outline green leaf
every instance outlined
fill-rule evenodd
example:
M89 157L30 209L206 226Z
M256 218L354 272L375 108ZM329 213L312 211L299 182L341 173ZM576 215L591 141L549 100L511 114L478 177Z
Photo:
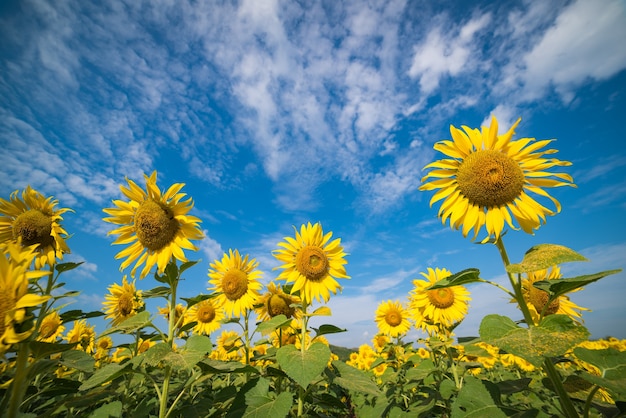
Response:
M277 361L286 374L302 387L306 389L311 382L323 372L330 359L331 353L329 347L319 342L315 342L303 353L293 345L288 345L278 348L276 355Z
M585 257L574 251L564 246L553 244L540 244L530 248L525 254L521 263L517 264L511 264L505 268L510 273L518 273L531 272L544 269L567 262L582 261L588 261Z
M557 279L551 280L545 280L534 282L533 285L537 288L546 292L550 295L550 300L553 300L560 296L599 280L609 275L618 273L622 271L620 268L615 270L611 270L589 275L580 276L572 278Z
M451 416L453 418L461 417L464 418L476 418L487 417L504 418L508 415L498 406L500 395L496 386L492 383L488 381L484 381L472 376L467 376L461 390L452 405Z
M257 374L260 372L255 368L248 365L244 365L240 362L232 361L223 361L210 359L206 359L198 363L204 374L213 373L213 374L220 373L253 373Z
M60 363L65 366L71 368L84 372L91 372L94 370L95 360L92 356L82 351L78 350L71 350L63 352L61 356Z
M269 383L264 379L259 379L258 383L250 390L245 395L245 400L247 407L242 418L256 418L275 417L279 418L287 416L293 403L293 395L288 392L283 392L275 398L270 396L269 387Z
M196 304L205 300L214 298L219 294L217 293L214 293L206 295L201 294L191 298L180 298L183 300L187 303L187 308L188 308Z
M55 266L55 270L59 273L60 273L72 270L84 263L85 262L77 262L79 263L73 262L65 262L67 263L63 263L57 264Z
M172 348L166 343L159 343L147 349L147 351L140 355L145 363L151 366L155 366L159 364L163 360L172 352Z
M145 327L151 323L149 311L142 311L137 314L130 317L126 319L117 325L106 330L100 335L103 336L118 332L129 334L133 333L140 329Z
M571 348L588 338L589 332L585 327L578 325L567 315L549 315L542 320L539 325L528 328L521 328L508 317L492 314L483 318L479 331L482 340L501 349L525 359L538 368L546 358L554 357L563 355Z
M258 325L256 330L263 335L269 334L279 328L282 328L289 325L291 323L291 319L288 319L285 315L281 314L274 317L267 321L263 321Z
M100 311L83 312L82 310L70 310L60 314L61 322L65 323L77 320L84 319L99 317L105 315L105 313Z
M122 416L122 403L119 401L114 401L104 405L100 407L93 411L91 415L88 416L91 418L117 418Z
M611 394L615 400L626 401L626 353L612 348L596 350L579 347L574 350L574 355L579 359L595 366L601 371L601 376L596 376L586 372L581 374L581 377L590 382L606 388Z
M41 359L49 356L52 354L58 353L73 349L77 344L55 343L49 343L37 341L32 341L28 343L31 353L35 359Z
M171 290L170 287L166 286L159 286L150 290L143 292L143 299L147 298L162 297L166 298L171 294Z
M211 352L212 348L212 344L209 337L202 335L193 335L187 339L185 346L178 352L170 352L162 359L176 367L183 367L191 370L196 364L205 358L207 354Z
M333 361L332 365L339 373L341 375L334 378L333 382L347 390L356 393L363 393L378 396L382 395L382 393L369 374L365 372L340 361Z
M428 286L427 290L431 290L466 284L480 281L480 271L475 268L470 268L454 274L443 279L438 281L429 287Z
M121 375L124 371L128 364L122 365L115 363L110 363L99 369L88 379L82 383L78 390L82 391L87 390L103 384Z
M317 328L312 328L314 329L316 333L316 337L323 335L337 333L346 332L347 330L328 324L324 324Z
M182 275L183 272L189 268L195 265L200 261L198 260L194 261L189 261L182 263L179 269L179 273Z

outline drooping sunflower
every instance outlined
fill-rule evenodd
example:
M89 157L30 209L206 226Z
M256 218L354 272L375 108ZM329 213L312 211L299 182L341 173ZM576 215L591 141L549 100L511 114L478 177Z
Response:
M222 307L218 306L213 299L207 299L195 304L185 311L185 324L193 322L197 323L193 328L193 333L200 335L208 335L220 328L222 319L224 319L224 311Z
M409 312L403 307L401 302L388 300L387 302L382 302L378 307L375 314L375 319L380 333L386 334L392 337L404 334L409 331L411 324L409 320Z
M208 276L210 277L209 284L213 285L208 289L220 293L215 300L218 305L222 306L227 316L232 317L239 317L244 315L246 311L252 309L260 295L262 284L258 279L261 277L262 273L258 268L258 263L255 258L250 260L248 255L242 258L238 250L232 251L230 249L228 254L224 253L221 261L215 260L210 266Z
M328 302L331 291L334 295L341 287L335 279L340 278L349 279L344 266L347 262L345 258L346 254L340 244L340 239L331 240L332 232L324 234L320 222L313 225L309 223L301 226L300 233L294 226L295 238L285 237L285 242L277 243L282 249L273 251L273 255L284 264L278 267L283 269L277 279L285 279L287 283L294 282L291 293L299 291L300 296L307 305L315 300Z
M546 307L548 300L548 294L544 291L533 286L533 283L544 280L556 280L562 278L561 272L559 266L555 266L549 269L545 269L527 273L525 278L522 278L522 291L524 298L535 323L539 323L541 312L544 311L544 315L559 314L567 315L577 322L582 323L582 311L590 311L589 309L579 306L570 300L568 296L564 295L560 296L552 302Z
M135 277L135 273L141 265L145 264L140 274L140 278L144 278L156 264L158 273L162 274L172 257L183 262L188 261L182 249L197 250L190 240L198 240L203 238L199 225L201 219L187 214L194 207L192 198L184 200L186 194L180 192L185 184L181 183L174 184L163 194L156 184L157 174L155 170L150 176L144 175L146 186L145 191L127 177L128 188L120 185L121 192L130 200L126 202L121 200L113 200L115 207L102 210L110 216L103 220L120 226L108 234L119 235L113 244L130 244L116 255L116 259L126 258L119 268L123 270L135 262L131 272L131 277Z
M298 296L285 293L280 285L273 282L270 282L267 287L268 292L261 296L258 303L259 306L256 310L258 320L263 321L268 320L280 314L284 315L288 318L299 318L301 315L301 311L294 306L292 306L301 304L301 300Z
M428 268L428 273L421 273L427 280L413 280L414 289L410 291L409 300L409 308L415 320L417 328L425 331L431 335L436 334L449 329L463 320L468 311L469 293L465 287L461 286L454 286L431 290L426 289L438 281L444 279L452 274L448 269L437 269Z
M83 319L74 321L73 329L70 330L65 338L69 344L78 343L74 349L84 351L89 354L93 353L95 349L95 340L96 336L95 331L95 326L88 326L86 319Z
M175 308L175 318L174 318L176 330L176 334L180 337L182 337L184 333L180 333L180 329L184 326L184 319L186 311L186 307L179 303ZM169 324L169 314L170 310L168 305L164 307L158 307L158 313L164 316Z
M41 277L49 273L42 270L28 271L29 267L37 256L36 246L23 247L19 242L8 242L0 246L2 253L0 257L0 354L5 353L12 345L20 342L30 337L34 329L33 315L29 311L48 300L50 296L42 296L29 293L28 285L29 279Z
M114 326L133 316L144 307L144 303L141 290L136 289L134 280L129 284L127 280L127 276L123 276L122 285L115 283L108 288L109 294L106 295L103 304L106 315L105 319L111 319Z
M55 342L57 338L61 336L65 329L63 325L61 317L57 311L53 311L46 315L42 321L40 325L39 332L37 338L38 341L46 342L50 343Z
M0 242L17 242L19 237L23 246L35 245L38 252L35 262L35 268L40 269L45 265L54 266L56 259L63 260L63 254L71 252L65 241L68 235L60 223L63 219L62 214L72 210L68 208L56 208L59 202L52 197L45 198L42 194L28 186L22 191L20 199L19 190L14 191L10 196L9 201L0 198Z
M561 211L560 203L545 191L545 187L575 186L569 174L548 172L551 168L572 165L568 162L544 156L556 153L555 149L541 150L553 141L530 138L511 140L520 119L504 134L498 135L498 122L494 116L490 127L483 127L482 131L463 126L462 130L450 126L452 140L444 140L436 143L434 149L450 157L426 165L423 169L432 169L422 179L421 191L437 190L430 200L431 207L435 202L443 200L438 213L444 225L449 218L452 229L461 229L465 237L473 230L475 240L484 225L487 232L485 242L491 237L499 238L506 224L513 229L519 229L514 225L513 218L522 230L530 234L544 223L547 215L553 215ZM556 209L551 210L541 205L531 194L550 199Z

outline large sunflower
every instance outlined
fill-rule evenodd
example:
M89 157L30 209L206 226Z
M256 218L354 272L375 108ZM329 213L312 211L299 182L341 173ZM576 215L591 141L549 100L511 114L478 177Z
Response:
M29 293L28 285L29 279L41 277L48 274L46 271L29 271L28 269L37 255L35 245L28 247L22 247L20 243L9 242L0 246L3 253L0 257L0 354L5 353L11 346L28 338L34 330L33 318L29 311L48 300L50 296L41 296Z
M246 310L252 309L257 300L260 295L259 291L262 287L262 283L258 280L262 274L258 269L258 263L255 258L250 260L248 255L242 258L238 250L232 251L230 249L228 254L224 253L223 257L221 261L216 260L211 264L208 274L211 279L209 283L213 286L208 289L214 291L221 293L216 297L216 304L222 306L227 316L232 317L239 317L245 314Z
M295 305L300 305L301 301L299 297L294 295L286 294L281 287L281 286L273 282L270 282L267 287L268 292L260 297L256 311L258 320L263 321L268 320L280 314L284 315L288 318L294 317L299 318L301 314L301 310L297 309Z
M450 276L452 273L446 269L437 269L428 268L428 273L421 273L427 280L413 280L414 289L410 293L409 297L410 303L410 309L416 322L416 327L425 331L432 335L449 329L463 320L468 311L469 293L465 287L461 286L454 286L438 289L428 290L429 287L438 281Z
M589 311L589 309L579 306L573 302L565 295L560 296L553 301L546 307L548 300L548 294L544 291L533 286L534 282L546 280L556 280L562 278L559 266L555 266L550 269L545 269L527 273L525 278L522 279L522 292L527 305L532 316L536 323L539 323L541 311L544 315L557 314L562 314L567 315L578 322L582 322L582 311Z
M379 331L384 334L394 337L404 334L409 331L411 324L409 321L409 313L402 305L399 301L392 301L391 300L379 304L375 314L376 318L375 318Z
M436 143L434 149L450 157L428 164L424 169L432 169L422 180L421 190L437 190L430 200L430 206L443 199L438 215L444 224L449 218L451 227L461 229L464 236L474 230L474 240L484 225L488 235L484 241L493 236L497 239L504 228L505 223L515 230L513 218L525 232L532 234L545 221L546 215L553 215L561 211L560 203L542 189L547 187L574 186L572 177L568 174L547 172L553 167L568 166L572 163L544 156L556 153L556 149L540 150L553 140L542 140L535 142L534 138L511 139L521 118L504 135L498 135L498 124L494 116L490 127L483 127L482 131L463 126L461 130L451 126L452 141L446 140ZM556 206L554 211L541 205L529 193L548 198Z
M324 235L321 224L317 223L312 226L310 222L301 226L300 233L295 229L295 238L285 237L285 241L277 244L283 248L273 252L274 256L284 264L278 267L283 269L278 278L294 283L291 293L300 291L300 296L307 304L315 300L328 302L331 291L334 295L341 287L334 278L342 278L349 279L344 266L347 262L344 258L346 254L340 244L340 238L329 242L332 236L332 231Z
M46 265L53 266L57 258L62 261L64 252L69 254L70 250L65 241L68 235L59 222L63 220L61 215L72 210L67 208L56 208L58 202L51 197L45 198L42 194L27 186L19 197L19 190L14 191L10 196L10 201L0 198L0 242L17 241L19 237L23 246L37 245L38 254L35 260L35 268L39 269Z
M201 335L208 335L220 328L222 319L224 319L224 312L223 308L217 305L213 299L205 299L186 310L185 317L185 324L193 322L197 322L193 329L193 333Z
M173 257L182 262L187 262L183 249L198 250L190 241L202 239L203 235L199 228L200 218L188 215L193 206L192 198L183 200L186 194L180 192L184 185L183 183L175 183L163 194L156 184L157 173L155 170L150 176L144 175L146 186L145 191L127 177L128 188L120 186L122 193L130 200L126 202L121 200L113 200L115 208L107 208L102 211L112 216L103 220L122 226L108 232L119 236L112 244L130 244L116 255L116 259L126 258L119 267L121 271L135 262L130 274L134 278L136 270L145 263L139 278L145 277L156 264L158 273L162 274L167 265Z
M128 283L126 276L123 276L122 285L115 283L108 288L109 294L106 295L103 303L106 315L105 319L112 319L112 324L116 325L133 316L144 306L144 303L141 290L136 290L135 281Z

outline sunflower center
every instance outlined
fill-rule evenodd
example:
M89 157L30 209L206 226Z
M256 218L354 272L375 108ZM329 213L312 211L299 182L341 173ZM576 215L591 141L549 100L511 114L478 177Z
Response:
M290 307L291 301L287 298L281 295L273 294L267 301L266 305L268 313L270 317L274 317L281 314L285 315L288 318L292 317L294 313L294 308Z
M211 303L202 303L198 308L196 316L199 322L204 323L210 323L216 318L216 313L214 308Z
M463 195L474 205L489 208L498 206L513 202L522 192L525 180L524 173L517 162L502 152L491 150L480 150L467 156L458 169L457 176L458 187Z
M301 249L296 256L296 269L309 280L316 282L320 282L328 273L329 265L328 258L321 247L309 245Z
M227 271L224 275L222 281L222 290L223 292L229 300L234 301L238 300L247 292L248 288L248 281L247 274L239 269L234 268Z
M175 218L170 208L152 200L145 200L139 207L136 212L134 221L135 231L139 240L144 247L153 251L157 251L164 247L173 241L179 229L179 223Z
M133 295L129 294L123 294L119 297L117 306L120 315L125 317L130 315L133 310Z
M45 320L45 318L40 327L40 332L39 330L40 337L46 339L52 337L56 332L58 328L59 324L56 320L52 319Z
M529 293L529 299L531 303L540 314L543 311L549 299L548 293L542 290L538 289L531 285ZM551 302L545 309L545 315L549 315L554 314L559 310L560 304L558 298Z
M455 299L454 292L449 288L442 288L440 289L430 290L427 292L428 298L431 304L438 308L443 309L448 308L454 304Z
M13 237L16 239L21 236L23 246L28 246L38 244L43 247L52 244L55 239L51 236L52 228L52 221L51 217L36 209L31 209L19 215L13 222Z
M385 322L389 325L394 327L400 325L402 322L402 317L401 313L396 310L389 310L385 315Z

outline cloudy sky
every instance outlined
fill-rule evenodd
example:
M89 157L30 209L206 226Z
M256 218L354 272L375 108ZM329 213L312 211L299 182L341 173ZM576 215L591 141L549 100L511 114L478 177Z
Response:
M322 320L349 329L346 333L330 336L331 342L351 346L369 341L376 332L373 315L379 301L405 299L414 279L429 266L458 271L471 267L480 268L483 278L506 284L507 280L496 247L476 244L441 224L429 202L431 194L418 191L424 165L438 157L432 148L434 142L450 137L449 125L479 127L495 114L503 131L521 116L516 137L556 138L557 157L574 163L567 169L579 187L550 190L564 208L533 236L513 231L504 238L512 261L520 261L525 250L538 243L564 244L590 258L589 262L562 266L567 277L626 267L626 129L623 121L626 111L626 4L623 0L529 1L235 1L171 0L149 1L10 0L0 3L0 196L29 185L76 211L65 215L72 261L85 261L81 268L66 275L67 288L83 292L71 308L97 310L109 285L122 280L109 225L102 221L102 209L122 197L118 187L126 176L142 184L143 174L157 170L160 187L183 181L207 236L188 258L201 260L181 285L181 297L207 292L207 265L231 247L258 259L266 283L278 275L271 251L297 225L318 221L342 240L349 255L344 291L330 300L333 317ZM584 316L594 339L610 335L626 338L625 272L602 279L572 297L574 301L593 310ZM502 292L484 284L470 287L473 297L469 315L456 334L476 336L481 317L491 312L520 317ZM148 277L137 284L146 291L156 285Z

